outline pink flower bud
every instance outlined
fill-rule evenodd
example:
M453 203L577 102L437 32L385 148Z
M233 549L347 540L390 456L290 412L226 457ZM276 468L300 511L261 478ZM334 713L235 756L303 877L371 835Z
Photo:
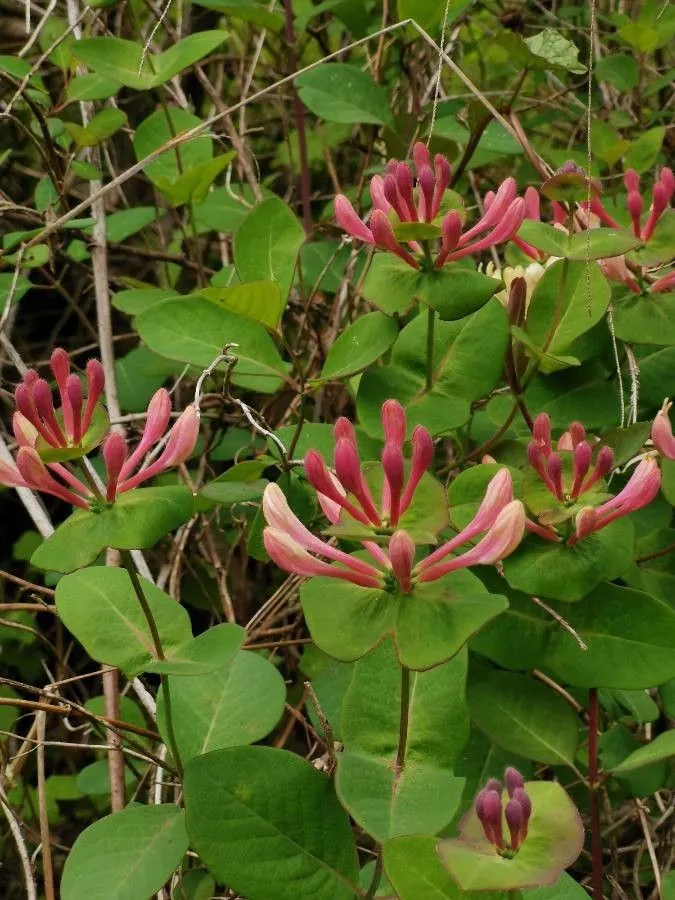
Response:
M668 205L669 199L667 188L661 182L657 182L654 186L652 192L652 204L647 222L643 231L642 236L643 241L648 241L653 235L657 222Z
M131 477L125 478L121 475L117 493L126 492L134 488L144 481L168 469L181 464L191 455L197 440L199 432L199 414L194 405L190 405L182 413L171 428L165 448L157 459ZM129 460L121 470L124 472Z
M497 778L491 777L486 784L485 790L490 791L495 791L501 796L503 789L502 783Z
M351 236L370 244L375 242L372 232L361 220L354 209L350 201L343 195L336 195L334 202L334 210L337 223L341 229Z
M400 245L395 236L390 222L385 214L378 210L374 210L371 216L370 222L373 238L376 245L380 248L393 253L415 269L419 269L419 264L411 254Z
M554 494L561 503L564 499L564 495L562 479L562 462L558 453L552 453L547 462L547 473L551 482L554 487Z
M315 490L343 508L355 519L368 527L372 524L364 513L348 500L339 490L330 476L322 456L316 451L310 449L305 456L304 465L306 477Z
M387 443L383 451L381 460L388 491L388 508L384 508L387 504L383 500L383 514L388 516L389 524L395 526L398 522L400 514L400 503L404 480L404 460L401 448L393 443Z
M464 247L478 235L498 225L503 219L515 200L517 192L517 186L514 178L508 176L499 187L492 202L486 207L486 211L476 224L462 235L459 246ZM525 211L525 202L521 200L521 221Z
M641 217L643 209L643 203L641 195L636 191L632 191L628 193L627 200L627 208L632 221L634 234L639 238L641 234Z
M552 448L551 441L551 429L550 418L547 413L540 413L535 419L533 425L533 438L540 444L545 456L549 456Z
M92 359L87 362L86 369L87 393L87 400L85 409L82 419L82 432L85 436L90 427L96 406L103 391L105 386L105 379L103 367L97 359Z
M570 431L565 431L560 437L557 442L557 447L558 451L565 451L569 452L573 451L574 447L574 442Z
M513 797L520 805L523 811L525 828L527 827L532 811L532 802L523 785L516 788L513 793Z
M635 191L639 191L639 176L636 170L631 168L624 173L624 184L628 192Z
M393 175L387 175L384 180L384 195L388 203L394 210L400 221L410 221L410 215L401 195L399 191L396 179Z
M615 496L608 501L595 508L595 512L598 519L595 530L599 530L618 518L641 509L653 500L659 492L661 480L661 474L655 458L646 456L636 467L624 488Z
M56 348L51 355L50 360L50 367L59 388L61 392L65 391L65 384L71 368L70 359L66 351L62 348Z
M488 841L499 849L504 849L504 844L502 826L502 810L501 795L495 790L485 789L479 792L475 802L475 811Z
M513 851L517 851L521 845L522 835L521 835L524 823L524 815L521 805L516 800L512 799L506 804L505 816L510 835L510 846Z
M554 219L555 224L560 225L565 225L567 221L567 215L565 207L561 203L557 201L551 201L551 205L553 213Z
M379 175L374 175L371 179L369 189L373 208L382 210L386 214L390 210L390 205L386 198L384 190L384 179Z
M671 272L655 281L649 288L649 292L655 293L662 292L667 292L675 290L675 271L671 271Z
M33 369L27 369L23 376L22 382L26 387L31 388L39 378L37 371Z
M570 493L572 498L576 499L579 495L583 481L590 467L592 455L592 449L589 443L584 440L576 445L573 452L573 483Z
M289 572L306 577L324 576L342 579L363 587L374 588L379 588L382 584L381 580L366 576L352 570L343 569L338 566L326 563L313 557L286 533L267 526L263 531L263 540L266 551L275 563L281 568Z
M19 446L27 446L34 447L37 441L38 433L34 426L16 409L12 417L12 428L15 439Z
M109 503L114 502L117 490L120 473L127 457L127 450L125 438L119 433L115 432L110 434L103 445L102 452L103 458L106 466L107 480L107 491L106 498Z
M339 480L345 489L356 497L368 518L374 525L381 525L381 520L375 507L368 487L362 472L359 455L355 443L345 439L339 439L336 443L334 453L334 466Z
M441 225L442 233L442 237L441 250L436 259L435 264L435 268L441 268L449 255L457 246L460 240L463 225L461 217L456 211L450 211L444 217Z
M385 436L386 443L390 443L402 448L407 434L407 426L406 413L401 403L393 398L384 402L381 409L381 419Z
M580 443L586 439L586 432L582 423L578 421L574 421L569 424L569 431L572 437L573 447Z
M590 212L597 216L602 223L614 228L620 227L618 222L608 213L601 201L598 197L592 197L590 205ZM583 209L587 208L585 203L581 204Z
M66 381L66 394L67 394L72 416L72 429L68 436L74 446L80 446L82 435L82 411L83 403L82 386L79 378L75 375L69 375Z
M580 494L586 493L599 479L607 476L612 470L614 463L614 455L612 449L604 445L598 453L594 469L580 488Z
M14 464L5 462L0 459L0 484L6 487L30 487Z
M120 475L120 480L123 481L127 479L140 463L143 458L150 449L155 446L165 433L171 417L171 399L167 389L161 388L153 395L149 403L146 414L146 423L139 444L126 461Z
M335 440L345 439L357 446L357 441L355 429L353 423L343 415L336 420L333 428L333 432Z
M666 190L669 202L675 192L675 177L672 170L668 167L663 167L660 172L659 180L660 180Z
M671 405L668 401L665 401L663 407L656 416L653 422L651 430L651 438L657 450L664 456L669 459L675 459L675 441L668 413Z
M420 480L431 463L434 455L434 447L431 435L425 427L417 425L413 431L411 441L413 450L412 457L411 471L401 499L401 515L405 512L410 504Z
M36 490L53 495L66 502L84 509L88 509L88 505L85 500L61 485L50 473L34 448L26 447L21 447L17 454L16 461L17 469L27 485Z
M37 379L32 388L32 397L35 410L40 421L31 420L33 424L44 439L54 448L66 447L66 439L56 419L51 391L45 379Z
M523 777L519 771L513 767L508 767L505 771L504 776L504 780L509 797L513 797L514 791L518 788L523 788L525 783Z
M407 211L407 215L404 215L403 219L409 221L418 221L417 210L414 203L413 182L413 176L410 167L404 163L399 163L394 174L399 193Z
M446 157L441 154L434 155L434 164L435 184L432 205L432 219L436 218L440 210L444 194L450 183L452 175L451 167Z
M540 196L538 191L533 186L529 186L525 191L524 195L525 207L525 218L536 221L540 221L541 217L540 210Z
M422 142L418 140L413 147L412 154L416 169L419 175L420 170L425 167L431 167L431 157L427 146Z
M412 591L412 583L411 579L415 553L415 543L405 530L397 530L389 540L389 554L392 570L403 592L407 594Z
M423 166L418 172L418 183L419 189L418 206L419 218L421 221L430 222L432 218L434 189L435 185L435 181L432 169L427 166Z

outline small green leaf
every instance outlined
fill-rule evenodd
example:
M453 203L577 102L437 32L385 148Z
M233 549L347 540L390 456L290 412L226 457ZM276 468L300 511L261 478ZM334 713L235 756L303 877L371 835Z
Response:
M251 900L297 900L301 896L310 896L315 900L352 900L357 894L358 873L354 840L347 816L338 803L330 780L299 756L286 751L260 746L220 750L190 760L186 767L184 785L187 829L194 849L217 879Z
M334 381L351 376L365 369L390 349L399 333L397 324L393 319L381 312L373 312L359 317L341 333L331 347L322 370L319 382Z
M545 64L544 68L561 69L577 74L582 74L586 72L586 68L578 59L579 50L573 43L565 38L556 29L546 28L544 30L525 39L525 43L530 52L536 59L536 67L540 68L543 60Z
M93 659L120 668L131 676L143 670L144 666L157 658L152 636L129 576L125 569L101 566L92 566L64 576L57 585L56 602L58 613L63 623L82 644ZM192 638L189 617L183 606L151 583L141 578L142 589L153 614L164 651L171 654ZM101 622L105 622L105 629L101 628Z
M176 676L193 677L212 673L227 664L235 655L240 648L246 636L245 629L235 624L224 623L212 627L196 638L192 638L183 645L165 654L165 658L154 660L147 664L146 671Z
M641 239L628 232L610 228L598 228L584 231L575 234L570 237L565 255L571 260L592 260L620 256L640 246Z
M548 254L557 257L565 257L567 250L568 236L563 232L543 222L527 219L522 224L518 232L518 237Z
M618 298L614 310L614 320L616 336L622 340L633 343L664 345L675 345L675 292L661 292L638 295L627 292L623 296Z
M247 651L238 651L230 661L225 654L219 666L207 674L184 677L170 677L169 681L175 738L183 762L209 752L253 743L262 739L276 726L283 712L286 694L283 678L274 666L261 655ZM166 734L166 713L163 694L158 706L158 726L162 735ZM195 640L195 644L207 638L212 629Z
M96 146L117 132L127 121L126 113L114 106L100 111L93 117L86 127L79 126L74 123L65 122L64 126L71 135L79 148Z
M611 770L613 774L620 774L632 771L670 757L675 756L675 730L670 730L657 736L645 746L635 751Z
M271 281L254 281L245 284L224 288L208 288L201 291L201 295L218 304L253 321L258 322L271 331L277 331L285 304L278 285Z
M358 67L347 63L325 63L295 78L295 84L302 101L314 114L328 121L343 123L369 123L383 125L393 125L393 119L387 95L383 87L375 82L370 74Z
M633 90L638 85L640 68L638 60L631 56L624 54L613 53L604 56L597 60L594 67L594 73L597 81L606 81L618 89L625 92Z
M61 883L61 900L146 900L159 891L180 863L188 848L183 811L172 803L153 806L132 805L119 812L96 821L80 834L66 860Z
M284 18L281 13L269 10L266 5L250 0L196 0L197 5L205 8L214 10L225 16L248 22L275 33L282 32L284 25Z
M203 201L216 178L232 161L236 155L234 151L230 151L214 158L190 167L174 179L159 175L155 179L155 183L158 188L169 200L176 207L190 202L199 203Z
M292 282L298 253L305 237L301 224L287 205L276 195L256 205L238 227L234 241L234 259L238 275L242 282L271 281L277 284L285 304Z
M514 753L539 762L555 765L572 764L579 742L578 724L574 710L558 695L546 686L530 677L510 672L482 670L472 671L467 693L472 720L493 742Z
M134 132L133 143L134 151L139 161L168 142L174 137L202 124L202 120L196 116L181 108L169 108L168 110L158 109L140 123ZM209 162L213 155L213 139L205 132L198 136L182 142L179 148L165 151L145 167L145 175L157 186L160 180L165 184L171 184L180 178L182 173Z
M666 127L660 126L648 130L641 134L632 144L626 153L624 159L624 166L633 168L640 173L650 170L654 165L661 149L666 132Z
M115 95L120 90L120 82L94 73L75 77L69 84L66 93L66 98L69 102L103 100Z

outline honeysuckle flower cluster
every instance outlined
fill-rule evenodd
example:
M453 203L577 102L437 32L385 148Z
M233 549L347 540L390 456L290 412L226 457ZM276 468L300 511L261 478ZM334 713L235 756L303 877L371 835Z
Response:
M557 441L557 449L553 451L550 420L547 414L541 413L534 421L532 438L528 446L528 461L551 494L559 503L577 505L582 497L611 472L614 464L614 452L607 446L600 447L592 467L593 448L587 439L584 425L574 421ZM615 520L638 510L650 503L658 493L661 479L659 467L652 455L641 460L623 489L616 495L595 507L583 506L576 515L573 532L567 539L568 546L573 546L580 540L604 528ZM549 540L558 540L559 536L554 526L527 521L526 528ZM566 483L563 472L563 452L571 453L572 459L572 481Z
M484 212L479 221L465 231L463 217L457 210L441 211L444 197L451 180L451 165L442 154L436 154L432 160L428 148L419 141L413 148L416 182L411 167L405 162L391 160L386 167L386 175L374 175L369 183L373 208L367 225L359 216L345 195L336 195L334 205L337 223L346 233L357 239L394 254L415 269L424 268L427 259L431 259L431 249L422 247L417 240L402 241L397 238L394 228L401 223L433 223L440 226L440 239L433 265L437 270L447 263L485 250L513 239L526 213L526 201L518 197L514 178L506 178L495 192L488 192L484 199Z
M487 839L496 849L500 855L511 857L518 851L527 837L529 822L532 811L532 803L526 791L523 777L515 768L509 767L504 772L504 782L509 798L504 809L503 804L503 785L497 778L491 778L477 796L475 802L475 811ZM510 838L509 843L504 839L503 819L506 820Z
M13 430L18 448L14 464L0 462L0 484L11 487L24 487L55 496L79 508L99 508L102 503L113 503L117 496L129 491L158 474L185 461L194 449L199 429L199 413L192 405L183 412L170 429L162 450L161 444L169 425L172 409L170 396L165 389L159 389L149 403L144 431L136 448L129 455L125 438L119 431L106 436L107 427L92 434L98 402L104 389L104 376L101 364L93 359L86 366L86 399L79 377L70 371L70 361L65 351L57 347L49 363L57 385L60 405L55 407L50 385L33 370L28 370L15 392L16 411L13 416ZM98 496L95 486L88 478L86 483L75 473L71 458L83 456L101 442L106 475L105 497ZM150 459L153 450L160 453L154 460Z
M348 521L373 529L373 540L365 537L359 541L374 563L346 553L312 534L291 510L281 489L274 483L266 487L263 498L263 512L267 525L262 536L268 554L281 569L307 577L321 575L342 579L363 587L385 590L399 589L410 594L415 584L434 581L454 571L471 566L494 564L509 555L521 541L525 525L524 509L519 501L514 500L510 473L505 468L494 476L472 521L455 536L416 564L416 543L405 529L396 527L412 501L416 489L433 456L433 444L428 430L418 425L411 434L412 456L409 475L406 480L403 448L407 433L406 413L397 401L388 400L381 409L386 442L381 459L383 482L379 503L373 496L362 469L353 424L343 417L335 423L334 474L319 453L312 450L305 456L305 471L326 516L332 524ZM477 544L456 555L450 556L481 535ZM392 530L385 548L377 541Z

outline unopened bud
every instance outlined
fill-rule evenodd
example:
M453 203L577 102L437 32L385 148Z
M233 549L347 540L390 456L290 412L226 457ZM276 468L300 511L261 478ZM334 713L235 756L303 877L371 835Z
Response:
M405 410L398 400L390 399L383 403L381 411L381 418L386 441L397 446L402 447L406 439L407 425Z
M410 593L412 589L412 582L411 577L415 554L415 543L405 530L397 530L391 538L389 544L389 554L393 573L400 585L403 593Z
M505 814L506 821L509 829L511 849L515 851L519 849L522 838L522 831L524 823L524 816L522 808L519 802L512 798L506 805Z
M412 154L415 165L418 172L418 174L423 167L431 167L431 157L427 146L422 142L418 140L413 147Z
M67 377L66 382L66 392L70 406L72 418L72 428L69 436L75 446L80 444L82 436L82 419L83 403L82 386L79 378L74 374Z
M573 484L570 493L574 500L579 494L584 479L587 473L591 463L592 453L592 449L589 443L584 440L577 444L573 452Z
M399 446L393 443L387 443L384 448L381 459L383 469L388 490L389 507L388 514L390 525L395 526L398 522L400 514L400 504L404 481L404 462L402 450Z
M420 218L426 222L430 222L433 216L433 200L435 181L432 169L424 165L418 174L418 181L420 197L419 203L420 209Z
M518 788L523 788L525 783L523 777L519 771L513 767L509 767L505 770L504 777L505 784L510 798L513 797L514 791Z
M504 849L504 844L502 826L502 812L501 793L487 787L478 793L475 803L475 811L488 841L499 849Z
M547 474L553 486L555 495L559 501L564 501L564 496L562 478L562 462L558 453L552 453L547 462Z
M550 418L547 413L540 413L534 420L532 433L534 438L541 446L546 456L550 455L551 449L551 429Z
M127 457L127 449L125 440L121 434L117 433L112 433L106 440L103 446L102 453L106 468L107 478L107 491L106 498L109 503L113 502L116 495L120 474Z
M575 446L585 440L586 436L585 428L581 422L577 421L574 421L569 424L568 429L572 438L573 446Z
M624 184L628 192L639 192L639 176L636 170L631 168L624 173Z
M527 283L525 277L514 277L510 284L507 308L508 317L511 324L520 327L524 321L527 291Z

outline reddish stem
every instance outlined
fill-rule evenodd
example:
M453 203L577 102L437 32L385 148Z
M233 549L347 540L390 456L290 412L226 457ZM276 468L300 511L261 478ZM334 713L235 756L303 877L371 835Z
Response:
M591 688L589 692L588 709L588 748L589 760L588 765L589 787L589 804L591 824L592 879L593 900L603 900L602 873L602 851L598 789L598 693L596 688Z

